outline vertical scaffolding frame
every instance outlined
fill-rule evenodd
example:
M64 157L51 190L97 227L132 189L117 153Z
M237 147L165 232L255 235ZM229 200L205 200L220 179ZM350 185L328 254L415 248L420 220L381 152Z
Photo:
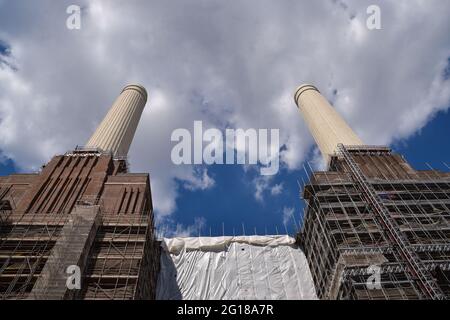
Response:
M401 233L400 229L395 220L391 218L388 210L384 205L379 197L364 175L347 150L344 145L340 144L338 146L339 153L343 158L350 170L351 175L366 201L371 207L375 214L376 220L385 234L386 234L398 255L406 262L409 275L411 279L416 279L420 286L425 297L435 300L440 300L445 297L434 279L424 267L421 261L413 250L407 238Z
M387 147L365 146L339 146L338 151L332 159L329 170L324 172L315 171L308 165L303 167L310 180L308 184L304 182L303 197L306 203L302 229L297 237L307 257L319 297L325 299L444 299L450 297L450 173L438 172L432 169L428 171L414 171L401 156L393 154ZM367 281L371 275L368 269L372 264L380 267L381 288L374 290L368 288Z
M25 179L13 177L0 184L0 299L153 299L156 292L156 279L159 266L159 245L155 237L149 175L128 173L126 159L114 159L111 154L101 153L97 150L77 149L73 152L54 157L40 174ZM66 282L69 275L65 274L68 259L82 269L81 290L67 291ZM94 208L98 209L97 220L92 220L92 229L86 230L91 225L89 219L84 224L84 214ZM11 201L14 192L19 195L19 208ZM81 219L75 224L75 216ZM77 232L81 232L80 237L76 237ZM16 185L23 185L18 190ZM80 216L78 209L83 211Z

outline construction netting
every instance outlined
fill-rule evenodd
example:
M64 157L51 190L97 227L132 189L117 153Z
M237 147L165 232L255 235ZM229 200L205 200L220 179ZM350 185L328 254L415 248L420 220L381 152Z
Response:
M287 299L292 300L317 299L311 275L305 255L295 244L295 240L288 236L240 236L238 237L220 237L164 238L162 242L161 259L161 268L158 280L157 291L157 299L164 300L182 299L187 300L280 300Z

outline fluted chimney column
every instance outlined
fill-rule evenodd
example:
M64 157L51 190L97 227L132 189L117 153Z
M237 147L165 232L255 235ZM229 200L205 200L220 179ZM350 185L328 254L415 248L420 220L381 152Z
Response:
M346 145L363 145L363 142L329 103L320 93L318 89L311 85L301 85L295 92L294 99L301 113L307 124L309 129L323 156L328 163L331 157L335 152L339 143Z
M110 109L105 117L87 143L85 147L95 148L99 148L105 151L110 151L116 156L125 156L127 155L141 116L143 110L147 100L147 93L144 87L137 85L128 85L123 90Z

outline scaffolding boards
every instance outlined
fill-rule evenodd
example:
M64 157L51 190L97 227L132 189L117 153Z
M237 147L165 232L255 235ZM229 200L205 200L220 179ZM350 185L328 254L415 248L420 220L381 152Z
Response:
M342 146L331 162L329 170L323 172L304 167L311 181L304 183L303 196L306 202L303 228L298 238L308 259L319 297L325 299L441 299L450 297L450 250L450 174L433 170L419 171L413 170L402 157L391 153L390 149L363 146L347 147ZM370 275L368 266L380 264L382 288L375 290L368 290L366 281ZM342 260L343 255L355 258ZM384 257L385 263L380 263L379 257Z
M351 175L362 194L364 199L370 206L374 213L375 220L388 237L397 254L407 263L410 279L417 279L423 291L424 296L434 300L440 300L444 298L444 295L436 283L434 279L424 267L405 236L401 233L400 229L395 220L391 218L388 210L384 205L381 199L367 180L364 175L347 150L344 145L340 144L338 146L339 153L343 158L350 170Z
M62 155L54 156L38 174L23 174L0 177L0 299L151 299L155 297L157 271L159 266L158 244L155 236L149 174L127 173L126 158L116 158L111 154L95 148L80 148ZM78 266L82 275L81 288L76 292L68 292L64 280L70 277L66 269L70 266Z
M90 250L86 252L80 251L74 258L83 253L86 260L83 275L81 292L77 293L76 299L100 299L104 300L150 298L156 289L156 276L159 266L159 260L155 261L154 257L159 257L159 244L154 241L154 232L150 217L146 215L108 215L103 213L100 225L95 232ZM40 285L36 283L43 276L42 272L48 269L49 276L66 270L70 259L62 258L65 254L55 255L55 246L85 249L82 237L64 237L63 228L70 224L69 220L74 218L69 214L34 214L36 215L11 216L9 224L0 227L0 299L29 299L34 297L41 299L55 299L55 293L59 294L59 298L63 297L65 289L60 286ZM66 238L71 243L64 243Z

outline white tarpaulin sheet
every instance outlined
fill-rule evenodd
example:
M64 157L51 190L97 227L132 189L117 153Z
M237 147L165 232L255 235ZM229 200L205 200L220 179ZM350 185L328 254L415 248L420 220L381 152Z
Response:
M158 280L157 293L157 299L163 300L180 299L218 300L251 299L258 300L271 299L275 300L288 299L296 300L305 299L317 299L311 275L305 255L295 244L294 239L288 236L244 236L240 237L206 237L162 239L161 268Z

